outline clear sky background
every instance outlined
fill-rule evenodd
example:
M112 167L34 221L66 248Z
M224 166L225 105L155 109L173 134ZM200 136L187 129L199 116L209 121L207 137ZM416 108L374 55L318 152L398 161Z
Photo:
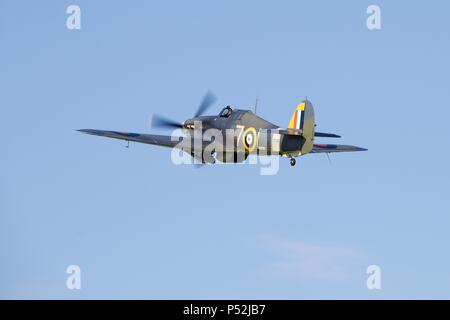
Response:
M0 298L175 298L198 299L247 298L263 299L353 298L367 299L394 298L450 298L449 120L450 84L449 1L56 1L34 1L0 0L0 102L1 118L0 153ZM170 159L170 149L134 144L127 150L123 141L83 135L74 130L88 128L150 133L149 116L155 112L181 121L192 116L208 88L219 97L210 113L216 113L224 106L251 107L259 95L258 115L285 127L296 105L307 95L315 107L317 130L342 134L340 142L369 148L368 152L331 155L331 166L324 154L301 157L294 169L282 158L278 175L261 177L258 165L222 165L196 169L191 166L175 166ZM370 32L366 26L366 9L371 3L381 6L382 30ZM366 267L373 264L382 267L382 291L366 289ZM66 29L66 7L72 3L81 6L81 31ZM81 291L66 289L66 266L74 264L81 266Z

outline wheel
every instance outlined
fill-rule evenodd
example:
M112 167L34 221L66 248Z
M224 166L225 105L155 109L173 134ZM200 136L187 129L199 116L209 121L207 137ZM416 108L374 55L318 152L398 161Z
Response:
M290 164L291 166L295 166L296 164L296 159L295 158L291 158L290 160Z

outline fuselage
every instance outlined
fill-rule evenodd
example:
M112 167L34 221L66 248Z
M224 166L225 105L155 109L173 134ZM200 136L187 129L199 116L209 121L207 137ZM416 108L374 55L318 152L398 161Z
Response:
M280 133L280 127L256 115L251 110L233 109L230 115L226 116L216 115L218 116L202 116L186 120L183 124L183 128L186 133L190 135L194 135L194 130L199 130L196 132L207 136L214 132L220 131L222 135L222 141L225 146L227 139L233 138L232 144L234 149L237 153L242 152L248 155L252 153L261 154L285 155L289 156L301 154L304 139L302 135L289 135Z

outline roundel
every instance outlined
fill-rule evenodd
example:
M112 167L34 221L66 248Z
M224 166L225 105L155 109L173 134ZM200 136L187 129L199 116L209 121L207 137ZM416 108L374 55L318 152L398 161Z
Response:
M257 139L257 133L254 127L248 127L244 132L242 136L242 140L244 147L246 151L251 152L253 151L256 145Z

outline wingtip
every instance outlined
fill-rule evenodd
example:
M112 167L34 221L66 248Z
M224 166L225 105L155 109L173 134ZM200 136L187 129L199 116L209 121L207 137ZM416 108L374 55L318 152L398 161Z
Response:
M75 131L80 132L84 134L95 134L95 130L89 129L78 129Z

